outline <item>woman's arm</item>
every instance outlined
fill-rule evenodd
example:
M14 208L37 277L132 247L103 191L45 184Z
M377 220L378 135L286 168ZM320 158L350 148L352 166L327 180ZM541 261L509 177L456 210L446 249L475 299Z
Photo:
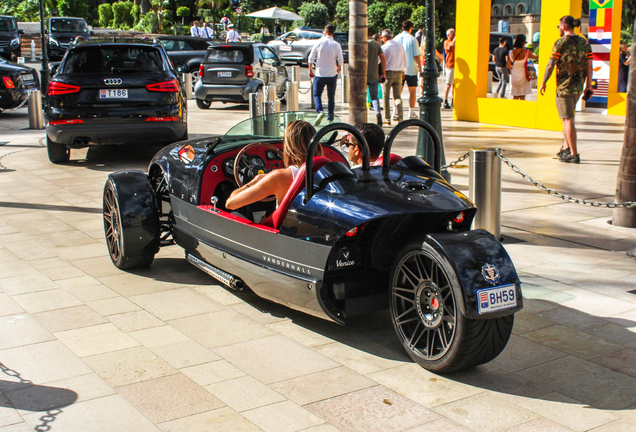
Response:
M293 177L289 169L280 169L271 172L265 175L258 175L252 181L240 188L233 191L226 203L226 207L230 210L235 210L244 206L261 200L271 195L275 195L280 201L285 195L291 184Z
M533 51L528 50L528 57L531 59L537 60L538 58L538 56L532 52Z

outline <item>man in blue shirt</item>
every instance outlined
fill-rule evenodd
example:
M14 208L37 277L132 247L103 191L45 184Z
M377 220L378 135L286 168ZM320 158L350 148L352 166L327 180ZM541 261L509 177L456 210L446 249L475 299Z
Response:
M405 81L408 87L409 93L409 118L419 118L415 110L417 83L418 85L418 76L421 71L421 61L419 44L416 38L411 35L413 28L413 23L409 20L402 22L402 32L394 38L395 41L402 44L406 52L407 62L407 68L405 74Z

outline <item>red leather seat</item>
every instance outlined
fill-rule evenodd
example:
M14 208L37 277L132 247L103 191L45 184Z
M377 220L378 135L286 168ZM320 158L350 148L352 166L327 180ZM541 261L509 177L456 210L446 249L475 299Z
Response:
M390 166L394 165L401 160L402 160L402 157L396 154L391 153L390 156ZM383 160L383 156L379 156L375 161L371 163L371 166L382 166Z
M283 200L279 204L277 209L269 216L262 221L261 224L272 227L279 230L282 223L291 204L301 191L305 188L306 167L304 163L299 169ZM325 157L314 157L313 171L314 173L323 166L333 161Z

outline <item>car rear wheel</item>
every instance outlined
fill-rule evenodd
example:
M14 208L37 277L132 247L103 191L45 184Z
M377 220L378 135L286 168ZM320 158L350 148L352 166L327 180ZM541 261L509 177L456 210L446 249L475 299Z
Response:
M462 294L458 279L449 261L427 244L409 246L399 254L391 272L390 309L393 326L403 346L411 358L423 368L436 372L448 372L473 367L487 362L498 356L504 349L510 337L514 320L514 315L494 319L472 320L465 317L461 311Z
M203 109L209 109L211 105L211 101L203 100L197 98L196 101L198 108Z
M65 144L56 143L50 140L48 135L46 139L47 143L47 149L48 155L50 162L55 164L59 164L67 162L70 160L70 151Z
M154 255L136 256L125 256L125 245L123 240L124 234L121 219L120 205L114 185L110 178L106 184L103 199L103 214L105 234L108 249L111 260L116 267L123 270L150 266L154 258Z

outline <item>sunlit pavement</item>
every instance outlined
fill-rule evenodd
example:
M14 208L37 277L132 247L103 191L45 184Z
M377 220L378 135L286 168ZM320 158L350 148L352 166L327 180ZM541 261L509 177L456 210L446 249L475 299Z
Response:
M70 164L50 165L43 145L44 131L29 131L26 108L0 118L0 226L0 432L51 431L315 431L632 431L636 429L636 231L611 226L611 210L572 205L540 191L503 165L502 218L504 243L519 271L526 300L524 310L516 316L513 337L504 352L490 364L451 375L434 375L411 362L399 346L386 312L354 320L344 328L248 295L230 293L183 260L183 250L175 246L162 249L150 269L122 273L111 264L104 241L101 208L102 189L108 172L126 168L144 169L157 148L115 147L72 151ZM474 146L500 148L522 170L552 188L575 197L612 202L623 135L623 118L589 114L578 115L581 165L559 163L555 156L562 141L559 133L451 121L451 111L443 111L446 160L453 161ZM190 101L190 138L222 133L249 114L245 106L214 104L211 110L201 111ZM453 184L467 192L468 170L466 161L451 170ZM415 136L407 132L394 149L402 155L414 154ZM339 115L346 120L346 105L338 104Z

